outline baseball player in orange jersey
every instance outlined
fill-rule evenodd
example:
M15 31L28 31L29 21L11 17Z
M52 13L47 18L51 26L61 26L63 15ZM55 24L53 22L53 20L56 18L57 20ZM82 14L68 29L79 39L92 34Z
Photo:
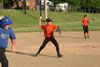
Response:
M88 17L87 19L87 15L84 15L84 18L82 20L84 33L84 38L87 38L85 37L89 38L89 34L88 27L88 23L90 23Z
M53 21L49 18L46 19L46 25L41 25L41 16L39 19L39 26L40 26L43 31L44 29L44 36L45 38L43 43L38 51L35 55L35 56L39 56L37 55L40 54L41 50L45 47L48 42L50 41L54 44L56 48L57 54L58 57L62 57L62 55L61 55L59 50L59 46L53 35L54 30L57 28L59 29L59 27L50 23Z

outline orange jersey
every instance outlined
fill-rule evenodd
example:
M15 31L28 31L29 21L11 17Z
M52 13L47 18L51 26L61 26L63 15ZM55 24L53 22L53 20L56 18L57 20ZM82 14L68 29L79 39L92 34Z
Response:
M83 26L88 26L88 24L89 20L85 18L82 19Z
M54 25L42 25L40 26L43 31L44 29L44 36L47 37L53 37L53 34L54 30L58 27Z

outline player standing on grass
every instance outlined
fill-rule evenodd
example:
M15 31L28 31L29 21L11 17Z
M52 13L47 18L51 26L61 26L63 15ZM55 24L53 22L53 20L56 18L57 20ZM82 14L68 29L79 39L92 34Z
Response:
M86 40L86 37L89 38L89 34L88 27L88 23L90 23L88 17L87 19L87 15L84 15L84 18L82 20L84 33L84 37Z
M41 50L45 47L48 42L50 41L54 44L56 48L57 54L58 57L62 57L62 55L61 55L59 50L59 46L53 35L53 33L56 28L59 29L61 29L59 27L51 24L52 20L49 18L46 19L46 25L41 25L41 16L39 19L39 24L42 30L44 30L44 37L45 37L44 41L39 50L35 55L35 56L39 56L37 55L40 54Z
M1 19L0 22L0 61L2 65L2 67L8 67L8 61L5 54L5 49L7 48L8 44L8 40L10 37L12 44L12 50L14 53L15 49L15 41L16 37L13 31L10 27L10 24L12 24L11 19L9 17L5 16L1 16L0 19Z

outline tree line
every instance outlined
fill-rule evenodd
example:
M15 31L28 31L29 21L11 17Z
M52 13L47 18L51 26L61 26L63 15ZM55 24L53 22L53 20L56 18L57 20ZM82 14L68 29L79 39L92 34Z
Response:
M100 13L100 0L49 0L54 2L54 7L56 7L56 4L67 2L69 5L69 11L73 12L71 11L76 12L80 12L93 13ZM6 1L9 1L11 4L10 5L14 3L11 1L14 1L17 5L18 8L19 6L18 5L18 1L20 0L0 0L0 8L2 5L2 3L6 3ZM36 1L37 1L38 0L36 0ZM7 6L8 6L8 5L7 4Z
M93 13L100 13L100 0L51 0L49 1L53 1L55 5L59 3L67 2L69 5L69 9L70 7L69 11L80 12Z

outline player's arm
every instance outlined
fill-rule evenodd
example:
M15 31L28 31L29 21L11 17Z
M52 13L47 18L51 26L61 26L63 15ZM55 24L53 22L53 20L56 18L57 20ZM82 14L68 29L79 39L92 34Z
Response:
M89 19L87 22L90 23Z
M16 42L16 40L14 38L12 41L11 39L12 45L12 51L15 52L16 50L15 46Z
M83 27L84 21L84 19L81 20L81 24Z
M91 23L89 21L86 22Z
M42 17L40 15L39 20L39 26L41 26L41 21Z

